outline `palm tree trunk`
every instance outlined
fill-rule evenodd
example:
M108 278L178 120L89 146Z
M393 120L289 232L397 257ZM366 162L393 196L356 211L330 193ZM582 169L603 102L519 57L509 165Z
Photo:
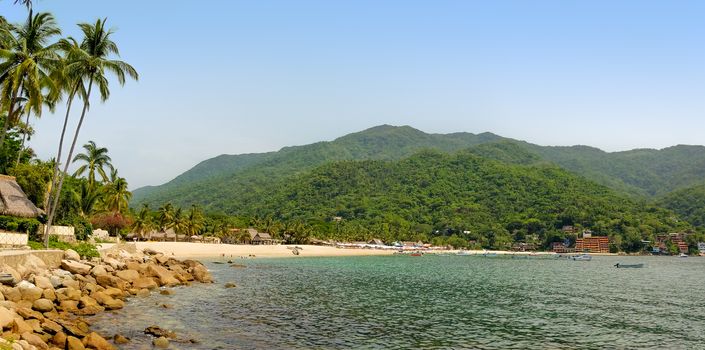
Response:
M0 135L0 151L4 150L4 143L8 131L10 126L10 120L14 112L14 108L19 92L22 88L22 82L21 82L18 89L13 92L13 95L9 106L7 115L4 124L2 132Z
M67 104L67 108L63 125L59 143L57 155L55 159L53 170L52 179L49 196L48 197L46 209L47 213L50 213L52 209L51 203L53 203L53 199L54 195L58 182L58 174L60 169L62 150L64 139L69 117L72 104L75 94L78 89L79 82L71 93L68 98Z
M45 246L48 249L49 231L55 215L64 179L67 173L71 158L73 154L78 136L87 110L89 105L89 100L93 83L92 74L89 78L89 85L84 102L83 110L76 129L71 147L63 171L58 174L59 180L55 193L51 207L51 211L48 218L44 236ZM62 140L63 138L63 132L62 134Z
M25 142L27 137L27 135L29 132L29 127L30 111L28 111L27 114L25 127L28 129L23 133L23 137L20 149L18 152L17 160L16 162L16 166L19 165L22 154L23 154Z

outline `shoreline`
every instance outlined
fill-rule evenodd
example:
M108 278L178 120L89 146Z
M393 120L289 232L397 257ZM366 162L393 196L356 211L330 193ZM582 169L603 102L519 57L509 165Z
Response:
M166 256L181 259L217 258L221 257L234 258L285 258L308 257L335 257L358 256L385 256L395 254L399 249L346 248L341 248L332 246L312 245L257 245L235 244L218 244L183 242L129 242L136 245L137 251L148 249L164 253ZM487 254L508 255L554 256L558 254L551 252L523 252L488 250L422 250L424 254L446 254L477 255ZM101 250L111 249L116 244L104 243L99 246ZM589 253L595 256L618 256L614 253ZM291 249L295 246L302 247L298 255L294 255ZM562 256L573 255L578 253L562 254Z

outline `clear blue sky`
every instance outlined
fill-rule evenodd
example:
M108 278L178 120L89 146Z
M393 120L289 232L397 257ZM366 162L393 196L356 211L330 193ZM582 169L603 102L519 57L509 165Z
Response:
M52 11L67 35L78 35L75 24L105 17L118 30L114 38L121 48L122 58L137 67L142 78L121 88L114 83L111 98L104 106L94 101L79 143L92 139L109 149L115 164L133 187L164 183L200 161L217 155L270 151L286 146L331 139L379 124L410 125L427 132L491 132L544 145L587 144L611 151L635 148L661 148L677 144L703 144L705 139L705 1L460 1L293 1L141 1L35 0L35 11ZM47 114L37 123L32 145L43 159L55 153L62 118ZM24 9L8 0L1 0L0 13L16 22L24 18Z

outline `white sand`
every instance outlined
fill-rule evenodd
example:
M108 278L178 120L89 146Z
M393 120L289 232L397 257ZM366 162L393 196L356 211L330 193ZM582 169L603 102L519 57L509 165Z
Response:
M258 257L296 257L290 248L295 247L292 245L245 245L215 244L180 242L136 242L137 250L141 251L147 248L178 258L196 258L219 257L223 256L236 258L239 257L247 257L251 255ZM327 246L305 245L296 245L302 248L298 257L346 256L388 255L393 254L393 250L359 249L344 249ZM114 244L102 244L101 248L110 248Z

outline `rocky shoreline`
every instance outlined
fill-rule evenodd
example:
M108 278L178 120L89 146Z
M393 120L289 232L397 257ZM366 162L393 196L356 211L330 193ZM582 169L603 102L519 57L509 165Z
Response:
M34 256L29 257L26 264L15 269L6 265L1 267L5 275L0 276L3 284L0 288L0 326L3 332L0 338L0 350L69 349L73 350L84 349L110 350L131 340L118 334L112 337L112 342L90 329L90 321L85 318L109 310L123 309L126 299L136 296L146 297L161 287L188 285L193 282L213 283L212 276L203 264L194 260L178 260L152 250L134 254L121 250L101 257L83 261L75 251L67 250L59 268L51 269L40 259ZM154 337L153 343L155 347L167 348L170 341L181 341L173 333L155 326L144 331Z

